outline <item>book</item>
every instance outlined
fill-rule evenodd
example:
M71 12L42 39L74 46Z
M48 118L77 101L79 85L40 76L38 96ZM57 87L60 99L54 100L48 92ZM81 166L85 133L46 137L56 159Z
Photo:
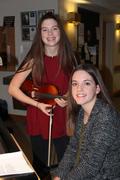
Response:
M31 165L27 162L22 151L16 151L18 152L14 152L8 153L0 154L0 176L5 176L18 174L19 176L19 174L32 173L34 172L34 170Z

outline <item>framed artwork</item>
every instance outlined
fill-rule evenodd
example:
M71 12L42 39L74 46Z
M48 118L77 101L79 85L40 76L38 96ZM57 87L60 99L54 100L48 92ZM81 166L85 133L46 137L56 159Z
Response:
M34 35L36 31L37 21L37 12L35 11L30 11L26 12L22 12L21 15L21 23L22 31L21 29L22 33L22 40L25 41L29 41L33 40Z
M34 37L36 31L36 27L26 27L22 28L22 40L25 41L32 41Z
M28 12L22 12L21 15L21 22L22 26L36 26L37 24L37 12L35 11L30 11Z
M47 9L47 10L31 11L21 12L21 24L22 40L25 41L32 41L34 37L36 30L37 25L40 18L47 13L50 12L54 13L54 9Z
M3 20L3 26L6 27L14 27L15 21L15 16L5 16Z

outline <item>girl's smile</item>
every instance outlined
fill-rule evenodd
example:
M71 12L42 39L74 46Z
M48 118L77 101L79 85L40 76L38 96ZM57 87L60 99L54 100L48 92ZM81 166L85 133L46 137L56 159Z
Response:
M95 102L97 95L100 91L100 89L98 85L96 85L94 80L91 75L87 73L87 72L83 70L79 70L77 71L73 74L72 81L72 93L73 97L77 104L78 104L84 107L89 105L91 106L91 105L93 106Z
M57 22L53 19L48 19L44 20L42 24L41 31L42 40L44 43L46 48L48 45L48 47L53 46L58 46L58 44L60 40L60 32Z

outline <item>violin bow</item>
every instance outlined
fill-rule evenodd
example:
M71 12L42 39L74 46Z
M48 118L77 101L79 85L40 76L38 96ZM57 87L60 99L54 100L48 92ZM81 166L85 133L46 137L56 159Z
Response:
M50 112L50 116L49 127L49 137L48 150L48 167L50 167L51 153L51 132L52 128L53 116L53 106Z

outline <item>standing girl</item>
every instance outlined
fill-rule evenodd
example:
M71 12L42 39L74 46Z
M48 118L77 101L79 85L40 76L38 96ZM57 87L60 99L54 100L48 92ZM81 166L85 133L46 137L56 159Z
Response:
M38 87L42 85L46 85L53 84L58 90L60 96L66 96L68 88L68 83L70 74L75 64L74 54L69 41L66 35L61 21L58 16L51 13L47 13L47 14L43 16L40 20L34 40L32 45L28 53L20 66L14 76L9 86L9 94L18 100L22 102L27 104L27 131L30 136L31 140L32 147L33 153L33 165L37 171L41 170L40 164L44 166L47 164L48 154L48 146L49 124L49 118L52 105L47 103L39 102L24 93L21 89L23 83L30 74L32 78L33 85ZM60 161L64 153L66 146L68 142L68 138L66 134L66 109L67 101L63 98L55 98L56 106L55 104L54 110L52 132L52 137L57 155L58 161Z

